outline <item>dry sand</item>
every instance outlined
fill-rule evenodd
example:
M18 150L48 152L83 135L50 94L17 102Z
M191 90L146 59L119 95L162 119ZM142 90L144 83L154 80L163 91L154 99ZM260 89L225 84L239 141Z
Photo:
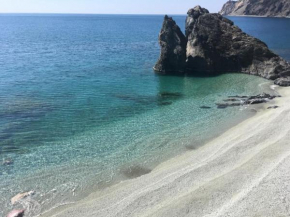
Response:
M59 217L151 217L181 217L185 216L196 217L214 217L239 216L243 217L252 216L270 217L290 216L290 210L290 88L284 88L279 91L283 97L276 100L277 109L266 110L232 128L219 137L197 150L190 151L182 155L161 164L149 174L119 184L99 192L94 193L87 198L72 206L66 207L52 211L42 216Z

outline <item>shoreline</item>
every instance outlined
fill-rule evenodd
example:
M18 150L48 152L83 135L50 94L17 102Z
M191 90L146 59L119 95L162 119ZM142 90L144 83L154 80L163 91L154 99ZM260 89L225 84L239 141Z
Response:
M41 215L45 217L50 216L60 217L65 216L141 216L225 216L229 214L233 216L246 216L241 213L249 212L247 216L251 216L255 213L261 213L261 216L270 216L277 209L284 204L277 199L273 201L272 193L277 191L282 187L270 185L267 179L272 176L274 180L278 181L286 177L280 167L290 165L290 150L287 146L288 134L287 118L290 120L290 88L279 88L278 92L284 97L275 99L275 104L280 107L275 110L265 110L231 128L217 138L196 150L189 151L160 164L150 173L141 177L124 181L106 189L93 193L83 200L71 205L59 207ZM283 193L283 198L288 198L290 190ZM264 200L257 204L260 200L254 196L259 194ZM276 202L276 207L268 205ZM253 210L248 208L254 204ZM267 188L263 188L264 181ZM289 204L285 203L284 208ZM283 177L276 180L279 176Z
M221 16L232 17L249 17L264 18L284 18L288 19L287 18L289 19L290 17L286 16L269 16L255 15L223 15Z

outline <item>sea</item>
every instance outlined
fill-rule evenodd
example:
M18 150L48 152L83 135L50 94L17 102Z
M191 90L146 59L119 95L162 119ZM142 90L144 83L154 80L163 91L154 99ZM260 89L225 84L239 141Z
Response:
M217 109L215 103L220 102L232 95L253 95L265 92L273 93L272 82L259 77L235 73L206 78L192 77L159 76L154 73L152 68L159 57L160 51L158 36L163 20L162 15L77 15L55 14L0 14L0 21L0 216L4 216L13 208L26 208L26 216L36 216L58 206L73 203L87 196L92 192L109 187L117 183L149 173L161 162L188 151L193 151L218 136L231 127L255 114L253 107L233 107L225 109ZM272 18L228 17L244 31L266 42L273 51L290 61L290 19ZM13 205L9 201L16 194L34 190L34 195ZM172 15L183 31L185 28L185 15ZM205 110L202 106L210 107Z

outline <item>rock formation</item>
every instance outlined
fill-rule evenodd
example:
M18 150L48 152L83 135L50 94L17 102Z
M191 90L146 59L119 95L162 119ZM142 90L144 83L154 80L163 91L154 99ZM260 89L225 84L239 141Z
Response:
M159 59L154 68L157 73L166 74L210 76L228 72L239 72L256 75L269 79L275 80L279 78L276 83L278 84L287 83L288 76L290 76L290 67L289 63L268 49L267 45L261 41L244 33L239 27L235 26L233 22L219 14L211 14L205 9L198 6L188 11L186 22L186 36L183 35L180 29L172 19L165 15L165 17L161 32L159 36L159 40L161 47L161 54Z
M216 102L217 108L221 109L225 109L225 108L238 106L251 105L266 103L276 98L277 97L282 97L280 96L273 96L269 94L264 93L262 94L261 94L253 96L231 96L227 99L225 99L223 103L217 103ZM278 108L274 106L273 108L277 109L275 108ZM269 108L270 109L273 107Z
M159 43L161 47L161 54L159 59L154 68L157 71L162 74L166 74L169 73L173 74L177 73L181 73L185 70L186 50L186 44L187 40L182 32L179 27L171 17L165 16L163 24L161 31L159 35Z
M221 15L228 15L232 16L241 15L263 16L276 17L289 17L290 15L290 1L288 0L244 0L234 1L230 0L226 3L225 3L221 11L220 12Z

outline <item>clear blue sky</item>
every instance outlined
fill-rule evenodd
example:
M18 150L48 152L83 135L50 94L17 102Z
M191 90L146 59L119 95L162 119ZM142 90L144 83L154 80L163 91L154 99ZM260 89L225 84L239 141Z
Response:
M200 5L210 10L210 12L218 12L227 0L141 0L143 1L137 0L0 0L0 13L83 13L106 14L186 14L187 10L197 5Z

